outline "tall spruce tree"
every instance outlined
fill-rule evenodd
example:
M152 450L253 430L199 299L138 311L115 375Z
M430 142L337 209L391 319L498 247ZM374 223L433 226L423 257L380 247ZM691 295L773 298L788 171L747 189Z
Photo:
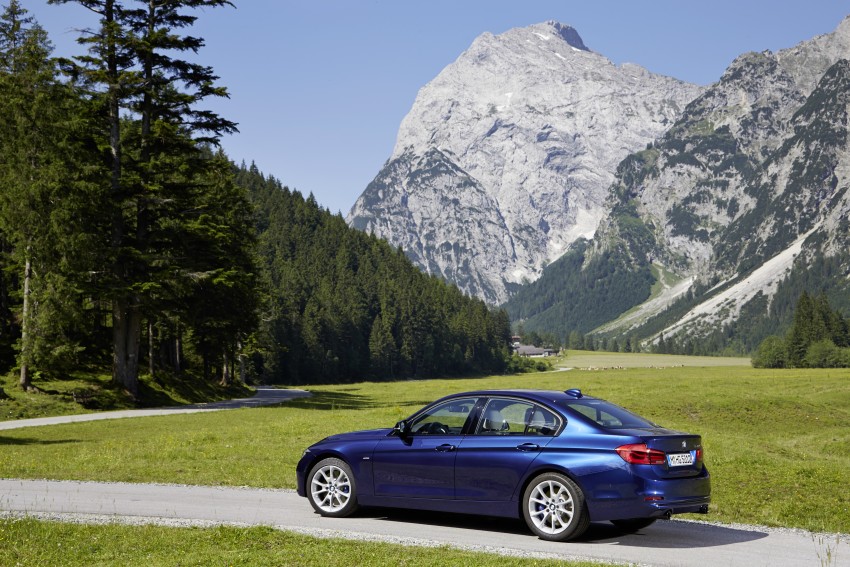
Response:
M786 342L788 364L793 367L800 367L810 344L814 341L818 329L815 319L815 307L810 295L804 291L797 302L794 315L793 324L787 335Z
M183 261L180 250L181 219L172 206L176 202L185 202L185 196L214 166L201 145L216 142L222 134L235 131L235 124L197 106L208 96L227 96L226 89L215 84L217 78L210 68L178 57L187 52L198 52L204 40L180 33L197 20L184 10L231 5L227 0L153 0L139 1L101 0L49 0L53 4L78 3L99 16L97 28L84 31L78 41L89 50L67 68L87 89L92 104L102 112L101 132L109 150L105 157L109 165L110 256L108 297L112 305L113 380L133 395L137 395L143 318L158 313L165 298L173 300L180 295L169 293L182 286L163 281L164 268ZM205 273L214 271L210 265Z
M0 131L0 232L4 241L5 265L18 273L11 279L8 271L3 279L4 295L8 310L9 287L17 289L20 294L18 357L21 388L30 389L32 369L35 364L46 371L84 349L79 333L81 322L80 281L75 281L75 274L80 273L80 257L87 255L84 234L89 230L79 222L78 211L92 206L80 185L86 173L69 174L83 157L81 147L73 134L79 110L76 93L59 80L56 61L51 58L52 47L45 31L30 18L17 0L11 0L0 17ZM11 332L10 325L5 325L7 333Z

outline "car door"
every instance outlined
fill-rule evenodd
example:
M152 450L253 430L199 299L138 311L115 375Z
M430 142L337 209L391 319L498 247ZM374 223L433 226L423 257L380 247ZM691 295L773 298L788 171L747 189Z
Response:
M455 498L459 500L506 501L511 499L527 470L543 448L549 443L560 426L560 421L553 412L529 401L509 398L490 398L484 408L474 434L466 437L458 450L455 465Z
M375 496L411 498L454 499L454 472L456 453L477 401L475 397L450 400L427 409L409 421L410 432L404 438L394 435L381 440L376 447L372 457Z

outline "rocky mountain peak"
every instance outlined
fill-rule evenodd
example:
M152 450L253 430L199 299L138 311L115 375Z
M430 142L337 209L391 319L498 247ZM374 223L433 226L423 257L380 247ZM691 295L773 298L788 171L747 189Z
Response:
M515 287L539 277L543 267L563 254L579 238L592 238L602 217L605 198L617 165L629 153L643 148L671 125L689 102L703 91L701 87L651 73L636 65L617 66L605 57L589 50L575 29L557 22L545 22L495 35L482 33L463 54L420 90L413 107L402 122L393 154L354 206L347 219L355 227L374 233L401 247L425 270L455 282L465 291L495 304L504 302ZM475 276L462 275L474 268Z
M541 35L541 39L551 37L557 37L564 41L570 46L583 51L591 51L585 45L577 30L571 26L552 20L541 24L530 26L528 29Z

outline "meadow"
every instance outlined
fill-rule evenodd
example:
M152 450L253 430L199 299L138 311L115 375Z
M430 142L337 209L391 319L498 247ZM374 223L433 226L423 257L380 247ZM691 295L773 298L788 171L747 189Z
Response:
M668 427L702 434L713 485L711 512L704 520L802 528L817 532L850 533L850 394L850 370L767 370L738 366L681 367L675 356L640 367L626 368L611 362L605 370L580 370L575 357L557 363L575 364L574 370L472 379L446 379L308 387L313 397L291 401L278 407L88 423L4 431L0 436L0 476L10 478L38 478L295 488L294 467L305 447L331 433L359 429L388 427L430 401L448 393L483 388L581 388L583 392L613 401ZM586 368L606 368L598 359ZM634 354L633 365L645 365Z
M370 567L390 565L412 567L417 566L502 567L507 563L519 567L605 567L600 563L587 561L569 562L511 557L440 547L408 547L395 544L314 538L267 527L245 528L228 527L202 528L181 528L156 526L102 525L83 525L53 522L43 522L31 519L0 520L0 565L27 567L57 566L78 567L143 565L147 567L274 566Z

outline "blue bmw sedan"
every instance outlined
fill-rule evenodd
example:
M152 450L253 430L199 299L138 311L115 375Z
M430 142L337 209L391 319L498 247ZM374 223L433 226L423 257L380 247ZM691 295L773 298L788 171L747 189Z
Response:
M582 394L578 389L565 391L497 390L460 393L439 399L390 429L381 429L333 435L307 448L297 467L298 494L307 498L318 514L334 517L349 516L362 505L523 518L532 532L545 540L566 541L580 536L592 521L610 521L626 531L637 531L662 518L681 513L707 513L710 496L710 477L704 463L701 436L666 429L607 401Z

